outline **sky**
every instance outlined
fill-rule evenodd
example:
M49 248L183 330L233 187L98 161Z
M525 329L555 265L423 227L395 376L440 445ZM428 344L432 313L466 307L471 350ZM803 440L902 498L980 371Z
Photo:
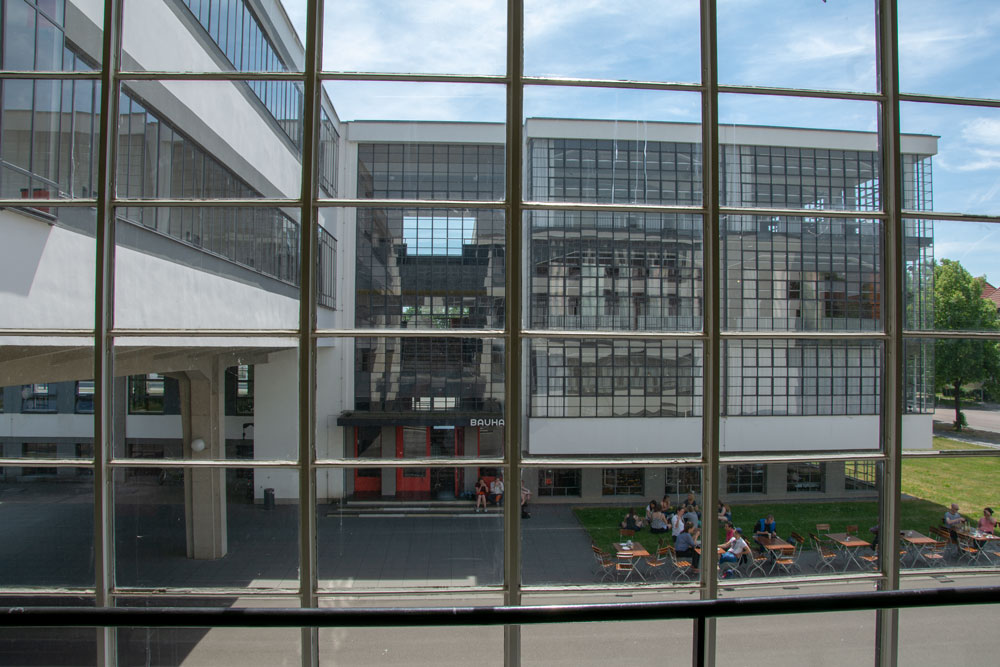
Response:
M874 0L718 0L719 82L727 84L875 92L876 84ZM525 75L694 82L700 79L698 1L692 0L525 0ZM329 3L324 21L324 70L500 75L506 63L506 9L503 0L339 0ZM900 89L905 93L1000 99L1000 3L990 0L899 0ZM1000 214L1000 109L909 102L900 105L903 132L938 136L938 153L932 158L934 210L970 214ZM327 82L326 88L341 119L504 121L504 95L502 85ZM699 122L700 106L697 93L529 86L525 92L525 116ZM729 94L720 96L720 122L869 131L878 127L875 103ZM1000 228L991 224L936 222L935 257L959 260L970 272L1000 286ZM290 19L302 35L305 23L304 0L284 0Z

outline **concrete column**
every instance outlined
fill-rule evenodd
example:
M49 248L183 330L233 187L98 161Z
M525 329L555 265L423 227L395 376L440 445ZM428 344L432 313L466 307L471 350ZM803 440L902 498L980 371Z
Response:
M201 362L199 369L177 374L180 391L184 457L194 460L220 459L225 457L224 400L224 365L217 359ZM188 557L196 559L217 559L225 556L228 550L227 529L226 477L224 468L202 468L185 471L185 514ZM205 441L205 450L195 453L190 446L196 438Z

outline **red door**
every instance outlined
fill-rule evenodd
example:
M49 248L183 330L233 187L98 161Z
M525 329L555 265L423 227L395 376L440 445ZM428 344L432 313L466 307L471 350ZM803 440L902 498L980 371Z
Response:
M379 458L381 454L381 427L354 427L354 458ZM354 495L359 496L381 496L381 488L382 472L380 468L359 468L354 470Z
M397 426L396 437L396 457L400 459L425 458L430 457L430 429L426 427ZM410 497L429 498L431 489L429 468L397 468L396 477L396 487L397 497Z

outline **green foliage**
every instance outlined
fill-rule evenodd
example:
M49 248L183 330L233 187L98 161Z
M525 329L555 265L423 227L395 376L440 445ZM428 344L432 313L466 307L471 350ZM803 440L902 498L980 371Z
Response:
M984 278L974 278L956 261L944 259L934 269L934 329L939 330L968 331L1000 331L996 306L990 300L982 298ZM967 339L942 339L935 342L935 383L938 390L950 387L955 398L955 425L959 429L963 426L959 403L962 385L979 382L993 395L997 395L1000 388L1000 351L995 341Z

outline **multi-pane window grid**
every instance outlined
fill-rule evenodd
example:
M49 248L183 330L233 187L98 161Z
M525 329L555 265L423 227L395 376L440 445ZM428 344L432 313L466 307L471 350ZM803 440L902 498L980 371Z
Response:
M602 495L606 496L629 495L644 495L644 468L608 468L602 470Z
M724 415L872 415L878 413L880 385L881 349L880 344L828 341L793 340L745 340L727 342L725 346L726 380L724 387Z
M877 488L877 478L878 464L874 461L849 461L845 463L844 471L845 475L845 489L850 490L860 490L869 491Z
M693 417L701 415L701 351L698 344L685 341L607 340L532 340L530 346L529 417Z
M358 338L355 345L355 409L376 412L448 412L476 410L501 413L503 404L504 355L500 341L476 338L423 338Z
M702 247L700 219L694 216L592 212L538 211L530 214L530 319L532 327L558 329L641 330L683 331L699 329L702 315L701 280Z
M730 495L735 494L763 494L766 490L766 481L767 466L762 464L725 465L726 483L726 493Z
M531 198L541 201L561 201L615 203L647 203L697 205L701 203L701 146L692 143L618 140L531 139L529 143L529 184Z
M565 497L572 496L577 497L581 495L581 469L541 469L537 471L538 483L538 496L543 497Z
M786 480L786 489L788 493L813 492L821 492L825 490L825 483L826 463L792 463L787 465Z
M702 481L701 468L696 466L686 466L682 467L668 467L664 469L665 477L664 494L666 495L679 497L690 492L696 494L700 494L702 489Z

